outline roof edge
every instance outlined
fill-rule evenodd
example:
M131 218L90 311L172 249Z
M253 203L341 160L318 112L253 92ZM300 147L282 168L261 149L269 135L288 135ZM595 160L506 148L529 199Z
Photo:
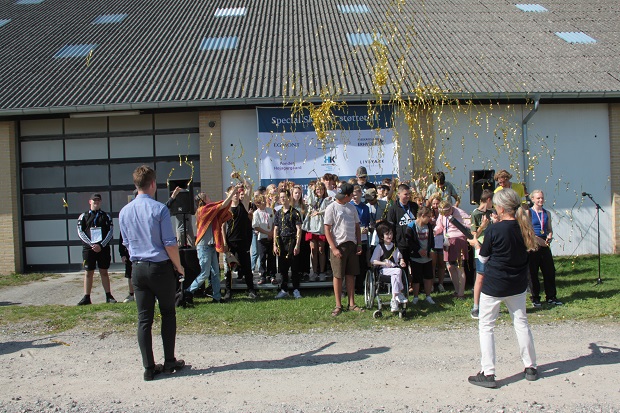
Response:
M159 102L124 103L115 104L44 107L9 109L0 109L0 117L28 116L39 115L54 115L78 113L123 111L130 110L146 110L192 108L211 108L270 105L283 105L287 102L281 96L271 98L253 98L181 101ZM447 92L443 94L447 100L491 100L495 101L516 100L528 100L536 97L547 100L602 99L620 99L620 91L609 91L595 92L590 91L586 92L511 92L507 93L495 92L490 93L482 92ZM369 94L343 96L343 102L359 102L376 101L378 96ZM306 98L306 100L313 103L323 101L320 97ZM403 97L416 98L417 94L403 94ZM388 94L381 97L387 102L391 99Z

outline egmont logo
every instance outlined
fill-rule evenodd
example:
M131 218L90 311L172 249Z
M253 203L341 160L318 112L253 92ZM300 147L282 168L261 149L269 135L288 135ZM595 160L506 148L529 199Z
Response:
M299 147L299 143L287 142L277 142L272 144L274 145L272 146L279 148L284 148L293 147L297 148Z

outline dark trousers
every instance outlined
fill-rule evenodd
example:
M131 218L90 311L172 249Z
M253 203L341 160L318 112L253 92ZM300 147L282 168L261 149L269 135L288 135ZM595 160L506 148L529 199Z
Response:
M302 235L300 245L300 252L298 256L299 262L300 263L299 268L299 272L303 274L309 274L311 269L310 250L310 244L305 239L306 231L302 231Z
M355 282L355 290L357 294L363 294L364 290L364 283L366 275L368 268L368 260L369 262L368 253L368 241L362 241L362 253L358 256L359 262L360 273L356 275Z
M533 302L540 301L540 283L538 277L539 268L542 272L544 288L547 301L548 300L556 298L555 270L553 256L549 247L541 247L537 250L529 253L529 263L531 286L531 296Z
M245 245L245 244L229 241L228 245L230 252L236 255L239 261L239 266L237 270L239 275L243 276L247 287L249 291L254 291L253 279L253 275L251 267L250 244ZM227 286L231 285L232 281L229 285L228 279L229 275L227 272L226 277L227 277L226 282Z
M276 272L276 259L273 253L273 240L267 238L263 239L259 239L257 243L257 248L260 260L261 276L268 277L275 276Z
M296 242L296 237L278 237L278 245L280 250L280 254L278 257L278 266L282 279L282 283L280 287L283 291L288 291L288 285L289 277L288 273L290 267L293 289L299 289L301 275L299 271L299 255L294 257L294 250Z
M137 334L139 347L142 355L143 364L144 368L151 368L155 366L152 345L152 326L154 317L155 299L157 298L161 315L161 334L163 345L165 361L175 361L176 314L175 309L175 295L177 282L172 263L168 261L157 263L137 261L133 263L132 281L138 314L138 327Z

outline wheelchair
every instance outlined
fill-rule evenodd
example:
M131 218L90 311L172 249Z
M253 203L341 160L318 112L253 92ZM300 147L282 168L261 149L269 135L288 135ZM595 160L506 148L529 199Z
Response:
M381 268L377 267L373 267L368 269L365 277L364 290L365 305L367 309L372 309L375 303L377 308L373 313L373 318L377 319L383 317L383 306L390 307L390 302L393 296L392 292L391 277L380 273ZM402 268L401 273L403 288L403 294L409 299L409 286L407 276ZM400 318L404 318L406 314L407 304L400 304L398 314Z

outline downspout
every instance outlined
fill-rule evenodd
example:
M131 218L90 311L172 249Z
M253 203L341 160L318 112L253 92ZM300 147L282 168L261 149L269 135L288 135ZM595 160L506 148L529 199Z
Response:
M522 158L524 170L524 175L523 179L525 184L528 189L532 189L529 186L529 151L528 128L528 123L530 120L538 110L539 107L540 95L534 95L534 107L527 115L522 121Z

